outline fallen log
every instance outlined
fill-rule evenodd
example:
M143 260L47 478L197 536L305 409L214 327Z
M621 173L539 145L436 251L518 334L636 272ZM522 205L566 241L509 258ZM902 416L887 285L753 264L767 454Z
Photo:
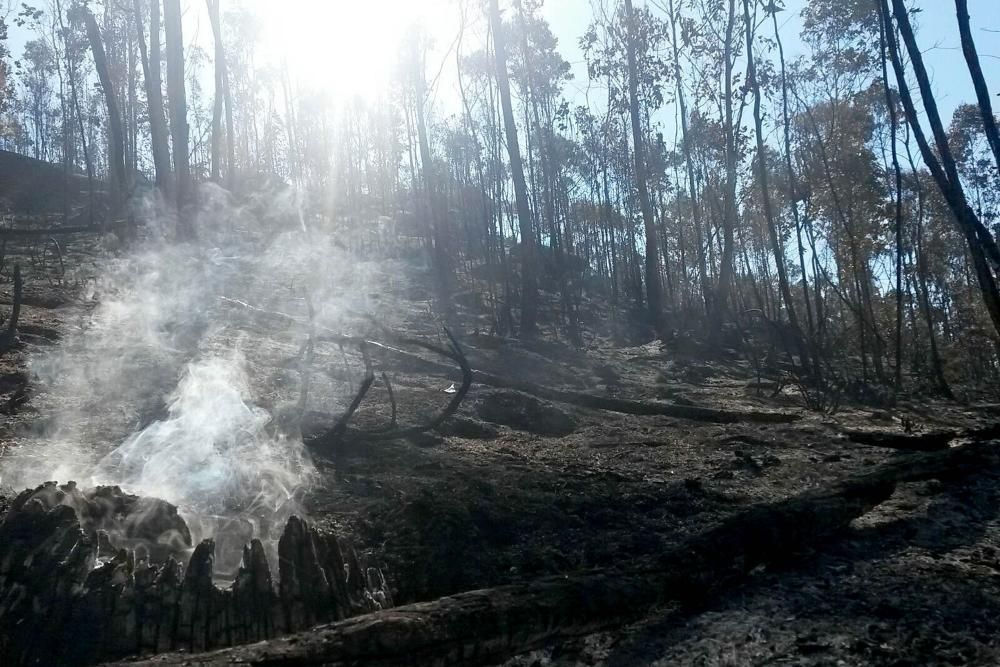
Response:
M0 228L0 238L32 237L45 236L79 234L97 234L105 231L101 227L94 225L80 225L76 226L58 226L38 228Z
M558 389L519 380L510 379L474 370L473 379L484 384L514 389L546 399L582 407L635 415L664 416L714 423L789 423L801 419L801 414L782 412L728 410L695 405L687 405L675 402L643 401L593 395L575 391Z
M654 560L628 568L549 577L527 583L474 591L361 616L270 641L198 655L172 653L133 664L144 665L264 664L327 665L440 665L487 664L558 641L616 627L645 615L653 605L673 602L694 603L747 576L755 567L786 559L788 555L833 537L852 521L888 499L897 483L938 478L952 480L1000 463L995 446L978 444L895 460L827 488L743 511Z
M525 381L501 376L472 368L471 373L473 382L498 388L511 389L549 400L587 408L636 415L673 417L697 421L717 423L789 423L801 419L801 414L782 412L736 411L675 403L622 399L553 388ZM318 340L342 344L358 344L363 343L388 355L430 371L457 379L463 379L462 375L450 366L429 360L417 354L381 342L343 335L325 328ZM304 322L293 316L279 312L267 311L238 300L221 297L223 302L243 309L263 318L307 326Z
M959 430L941 430L918 434L897 433L890 431L872 431L846 430L845 434L852 442L867 445L909 451L934 451L948 448L952 442L962 439L983 440L1000 437L1000 423L986 426Z

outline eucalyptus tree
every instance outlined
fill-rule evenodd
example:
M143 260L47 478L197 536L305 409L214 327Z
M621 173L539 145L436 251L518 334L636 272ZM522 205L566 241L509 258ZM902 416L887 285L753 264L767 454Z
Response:
M996 162L997 171L1000 171L1000 131L997 126L997 122L993 112L990 94L982 69L971 28L967 0L955 0L957 17L961 39L963 53L971 76L983 125L983 130Z
M192 188L189 159L189 131L185 76L185 61L181 14L179 0L163 0L165 33L167 72L167 87L169 99L170 130L172 138L177 207L179 212L177 233L180 237L187 239L195 235L191 219L186 213L192 197Z
M490 26L494 45L494 58L495 72L502 112L510 169L514 187L521 246L521 336L529 338L536 334L537 328L538 289L536 268L537 264L533 218L529 202L511 96L508 66L508 53L505 29L500 13L499 0L491 0L489 7Z
M754 17L751 13L749 0L743 0L744 29L746 41L747 77L747 85L753 90L753 114L757 152L756 160L761 197L768 234L778 276L779 289L796 342L803 366L807 368L811 365L807 346L799 322L787 275L783 239L779 238L771 196L762 115L762 98L760 82L757 73L756 58L753 47L754 39Z
M689 120L681 66L681 41L678 36L677 26L680 20L679 12L682 6L682 0L668 0L668 16L670 25L673 73L676 93L677 112L680 122L681 134L680 138L686 172L692 222L694 229L699 281L706 314L712 311L712 291L709 286L702 227L702 210L697 190L695 171L689 137ZM685 29L683 36L685 49L690 46L689 32Z
M51 48L46 41L39 39L26 41L20 64L23 97L27 113L26 124L31 126L31 144L33 157L37 159L47 159L51 157L49 147L51 119L53 115L52 108L54 93L51 78L55 70L55 57Z
M645 236L645 273L647 305L651 322L658 331L663 331L663 306L661 292L661 284L659 254L660 250L653 215L652 205L649 192L642 121L640 115L638 93L638 73L636 52L637 32L635 14L631 0L625 0L625 46L627 62L628 98L628 106L632 132L636 182L637 186Z
M125 139L121 109L112 79L102 34L93 13L85 7L79 7L76 14L85 24L96 68L105 100L108 117L108 155L110 166L113 196L117 209L121 208L127 193L128 183L125 162Z
M907 119L924 160L953 213L967 241L981 295L996 330L1000 336L1000 293L997 286L995 272L1000 265L1000 251L992 234L982 223L979 217L969 204L935 99L921 52L917 44L907 8L902 0L893 0L891 13L887 0L879 0L880 17L885 27L886 41ZM922 103L934 141L935 152L924 134L909 87L904 68L901 49L894 34L897 26L920 91Z
M148 11L143 10L142 0L133 0L134 21L136 28L145 89L151 149L154 165L155 181L162 194L168 199L171 188L171 164L167 126L164 114L161 69L160 31L160 0L148 0ZM144 35L145 18L148 12L149 18L149 32L148 49Z
M615 2L613 12L597 16L581 39L591 81L606 84L608 99L605 125L608 135L622 149L616 152L624 162L617 174L625 193L626 218L637 212L642 225L644 254L641 281L645 286L645 305L649 322L659 330L665 325L660 255L664 254L658 236L652 188L656 180L650 172L650 156L660 149L649 140L653 133L651 117L664 103L664 91L669 71L660 56L667 37L666 24L645 8L635 9L631 2L619 5ZM630 225L629 233L634 236L634 230Z
M550 261L542 262L538 268L545 268L558 287L563 317L567 323L569 335L575 344L580 342L568 267L572 259L566 255L572 252L572 234L569 229L566 163L568 142L559 133L567 128L570 108L563 95L563 88L572 78L569 64L558 51L558 43L547 22L539 14L538 0L514 0L515 17L508 25L510 32L509 68L512 82L521 94L526 142L525 159L529 169L528 183L537 226L538 252L550 255Z
M222 156L222 123L223 107L225 107L226 128L226 176L231 189L235 180L234 166L235 162L235 151L233 142L234 128L232 102L220 14L220 0L206 0L215 46L214 58L215 82L212 133L212 180L220 180Z

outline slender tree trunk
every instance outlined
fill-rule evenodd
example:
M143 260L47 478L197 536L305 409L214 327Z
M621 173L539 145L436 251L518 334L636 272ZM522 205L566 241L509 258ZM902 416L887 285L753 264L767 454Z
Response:
M905 145L910 168L912 172L917 198L917 209L915 234L916 268L920 306L927 327L931 360L931 368L934 381L942 395L950 399L955 398L944 375L943 366L937 344L937 335L931 308L927 274L926 257L923 244L923 224L925 207L924 202L925 198L918 171L910 147L908 135Z
M160 25L159 0L150 0L150 39L148 55L143 33L143 14L140 0L133 0L140 54L147 97L150 132L155 174L155 182L164 196L168 197L171 190L171 168L167 129L164 115L160 69L160 52L159 41Z
M180 239L191 239L194 235L193 225L188 208L192 202L191 181L189 161L189 133L184 72L184 50L181 14L179 0L163 0L167 63L167 83L170 112L170 127L173 143L173 152L176 180L178 215L177 233Z
M783 45L776 20L777 12L772 12L772 22L776 44L778 49L781 77L782 101L782 123L785 165L789 184L790 205L796 229L797 248L802 279L803 300L805 304L810 344L813 348L813 372L818 375L821 371L821 366L818 358L819 354L815 339L815 330L806 267L804 247L802 237L802 224L798 205L799 197L796 173L793 166L790 133L790 120L785 59Z
M888 0L879 0L879 8L885 31L887 44L907 118L924 160L959 224L966 238L981 294L996 330L1000 335L1000 294L987 256L996 264L1000 263L1000 253L990 232L983 225L967 201L937 108L926 70L909 21L906 7L903 0L892 0L895 17L919 85L924 108L931 126L940 158L934 153L924 135L907 83L899 50L890 18Z
M128 114L127 127L129 140L128 145L128 158L127 162L130 175L138 172L138 156L139 152L138 145L138 123L137 96L136 89L137 85L136 64L136 44L132 34L128 33L126 37L127 45L127 63L128 67L127 88ZM126 13L125 19L127 25L128 17Z
M696 236L698 268L704 307L707 315L712 308L711 290L709 285L702 234L701 210L699 205L692 154L689 137L686 102L685 98L681 73L677 29L677 15L674 5L674 0L669 0L669 10L672 35L671 41L673 56L673 67L681 126L681 141L686 168L689 194L691 199L692 215Z
M86 26L88 37L95 62L95 66L103 91L108 112L109 134L109 150L108 155L112 180L113 198L115 202L115 216L119 214L127 192L127 179L125 161L124 135L120 109L111 77L100 31L93 14L86 7L81 10Z
M222 140L222 119L224 99L223 95L225 66L225 56L223 47L219 14L219 0L206 0L207 7L213 34L215 49L214 64L215 84L212 127L210 179L217 183L221 180Z
M894 386L897 393L902 387L902 336L903 314L902 267L903 244L902 239L902 175L898 155L897 140L898 124L897 111L889 83L885 37L885 26L880 23L880 49L883 86L891 128L890 139L890 146L894 177L895 199L894 211L896 292L895 365Z
M287 62L283 62L281 69L281 81L285 113L285 124L288 142L288 158L290 174L294 183L301 185L303 180L303 167L299 152L298 132L296 126L296 119L292 96L292 91ZM227 144L231 149L233 142L233 135L227 132ZM229 162L229 175L230 187L232 187L232 162Z
M490 21L494 42L496 75L502 110L512 178L514 184L515 196L522 251L521 337L532 338L537 332L537 306L538 296L535 239L531 212L517 135L517 128L513 113L507 64L506 40L500 14L498 0L490 0Z
M753 110L757 151L758 174L762 201L772 253L775 259L780 293L786 308L790 326L795 337L802 365L806 369L811 368L810 355L798 319L787 276L784 251L779 238L771 199L761 112L761 95L759 83L757 79L755 59L753 53L753 22L751 18L749 0L743 0L745 32L747 49L747 80L752 89L754 97Z
M79 97L76 82L76 68L72 65L68 49L64 48L66 63L67 76L70 86L72 104L80 135L81 145L85 163L85 167L88 181L88 221L93 225L94 213L94 196L95 192L94 181L94 170L86 135L84 119L79 102ZM56 9L59 17L60 27L64 35L68 34L63 17L61 3L57 2Z
M645 263L647 307L650 321L659 334L663 334L663 306L662 302L659 254L659 248L653 211L648 186L644 144L639 110L638 89L638 76L636 58L636 27L632 0L625 0L626 20L626 50L628 74L629 111L632 131L635 172L645 236Z
M54 22L51 26L51 33L50 44L54 58L55 71L59 82L59 92L58 96L60 111L61 130L59 134L61 138L62 148L60 155L63 169L62 206L63 220L68 219L70 214L69 189L72 152L70 144L71 140L70 124L68 120L67 103L65 92L65 79L62 61L59 57L59 43L57 39L57 32ZM68 52L65 34L62 38L64 54ZM61 15L61 3L57 0L55 11Z
M414 60L416 92L414 100L418 145L426 199L426 212L429 230L429 241L431 245L434 265L433 269L437 284L442 313L451 314L451 277L453 270L442 227L442 216L436 203L437 192L433 170L433 164L426 124L425 113L426 94L424 81L423 58L415 54Z
M956 0L956 10L964 56L974 85L987 139L991 148L999 171L1000 169L1000 136L993 111L989 92L980 63L970 26L970 19L967 0Z
M737 184L736 161L737 163L732 83L733 73L733 37L736 23L735 0L729 0L723 58L724 82L724 110L726 187L724 195L724 208L722 221L723 243L719 274L718 295L716 299L714 319L716 324L720 324L729 309L729 300L733 274L734 234L737 218L736 190Z
M222 74L222 88L225 105L226 135L226 183L228 188L233 191L237 189L238 181L235 152L235 126L233 112L233 104L228 65L225 60L225 53L221 44L222 40L222 28L218 10L218 0L214 0L216 4L216 9L214 21L218 25L217 29L219 46L218 45L219 57L223 63Z

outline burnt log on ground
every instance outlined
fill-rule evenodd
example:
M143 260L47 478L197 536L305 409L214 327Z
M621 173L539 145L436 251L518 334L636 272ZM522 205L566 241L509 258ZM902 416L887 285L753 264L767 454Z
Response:
M177 559L190 551L192 537L175 507L164 501L125 494L116 486L82 491L74 485L49 483L17 495L0 520L0 665L87 665L104 661L176 650L199 651L263 640L392 605L379 571L364 567L351 547L334 536L322 534L297 517L291 517L278 543L278 575L276 587L262 542L255 539L244 548L242 565L232 585L221 589L215 581L214 562L215 543L210 538L196 545L185 567Z
M654 605L671 603L696 604L743 578L760 565L787 560L790 555L834 537L856 519L888 499L898 483L937 479L950 482L1000 464L997 447L990 443L980 443L943 451L903 457L829 487L771 504L750 507L656 559L624 568L548 577L528 583L474 591L352 618L279 639L198 655L172 653L154 657L138 665L266 664L311 665L441 665L488 664L558 641L620 626L645 615Z
M75 225L73 226L60 226L37 228L4 228L0 229L0 238L49 236L58 235L83 234L99 234L105 232L101 227L94 225Z
M981 440L1000 438L1000 423L985 426L960 430L941 430L918 434L900 433L884 430L873 431L851 430L845 431L845 435L853 442L866 445L909 451L931 451L947 449L953 441L962 439Z

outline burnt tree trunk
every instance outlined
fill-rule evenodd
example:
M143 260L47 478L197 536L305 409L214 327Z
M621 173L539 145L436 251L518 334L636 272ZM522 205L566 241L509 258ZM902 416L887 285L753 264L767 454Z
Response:
M194 231L188 208L192 198L189 156L189 128L187 120L182 23L179 0L164 0L163 6L164 12L167 67L167 83L170 118L170 131L172 139L178 213L177 234L180 239L189 239L193 237Z
M712 292L709 286L704 244L702 236L701 209L698 200L694 166L689 135L687 110L681 73L677 29L678 15L674 7L674 0L669 0L670 23L672 36L673 70L675 79L678 104L678 112L680 116L681 138L689 195L691 204L697 250L698 270L705 313L712 313Z
M887 0L880 0L879 7L889 53L899 88L899 92L906 116L924 160L955 217L968 245L981 294L997 333L1000 334L1000 295L994 274L994 268L1000 266L1000 251L992 234L983 224L967 200L937 107L923 59L915 38L905 4L902 0L892 0L892 13ZM933 151L924 133L907 83L900 50L890 16L894 16L911 62L934 138L938 154Z
M998 170L1000 170L1000 131L997 126L992 107L989 90L981 67L975 43L971 31L967 0L956 0L956 12L960 31L963 53L974 85L987 139L995 158Z
M626 22L626 50L628 73L629 112L633 142L633 153L637 187L645 237L645 247L644 264L645 268L647 307L650 321L659 335L663 333L663 312L659 254L659 247L648 185L645 152L639 109L638 90L638 70L636 60L636 29L632 0L625 0Z
M723 116L725 135L725 162L726 168L722 231L723 241L719 272L717 292L714 303L713 322L713 333L717 333L724 320L731 312L731 297L734 269L735 240L734 235L737 224L737 161L736 132L733 105L734 104L733 91L734 46L733 42L736 23L735 0L728 0L728 11L723 50L724 87Z
M498 0L491 0L489 8L490 14L490 26L494 41L494 64L502 110L512 179L514 187L521 246L521 319L520 336L527 338L533 337L537 329L538 286L537 281L537 254L532 213L529 202L512 103L507 65L507 52L505 30L501 19Z
M108 155L112 180L113 200L116 205L115 215L119 214L127 193L127 176L125 162L125 150L123 126L121 113L111 76L100 30L95 18L89 9L81 8L80 11L83 17L95 64L108 111L109 135L109 146Z
M222 143L222 117L224 100L223 95L223 79L225 68L225 62L219 17L219 0L206 0L215 46L214 68L215 74L215 85L213 109L211 148L211 181L220 182Z
M761 92L756 70L755 58L753 52L753 26L748 0L743 0L745 32L747 51L747 83L752 89L754 98L753 111L757 152L757 164L761 198L768 231L768 235L777 270L780 293L786 309L790 325L800 357L802 367L808 370L811 366L809 351L799 321L789 285L786 268L784 250L779 238L771 199L767 161L767 153L764 140L761 110Z
M171 188L171 167L167 128L164 114L160 68L160 48L159 43L160 23L159 0L150 0L150 36L148 53L143 33L143 14L140 0L133 0L144 80L147 97L151 142L155 173L155 182L163 195L168 198Z

